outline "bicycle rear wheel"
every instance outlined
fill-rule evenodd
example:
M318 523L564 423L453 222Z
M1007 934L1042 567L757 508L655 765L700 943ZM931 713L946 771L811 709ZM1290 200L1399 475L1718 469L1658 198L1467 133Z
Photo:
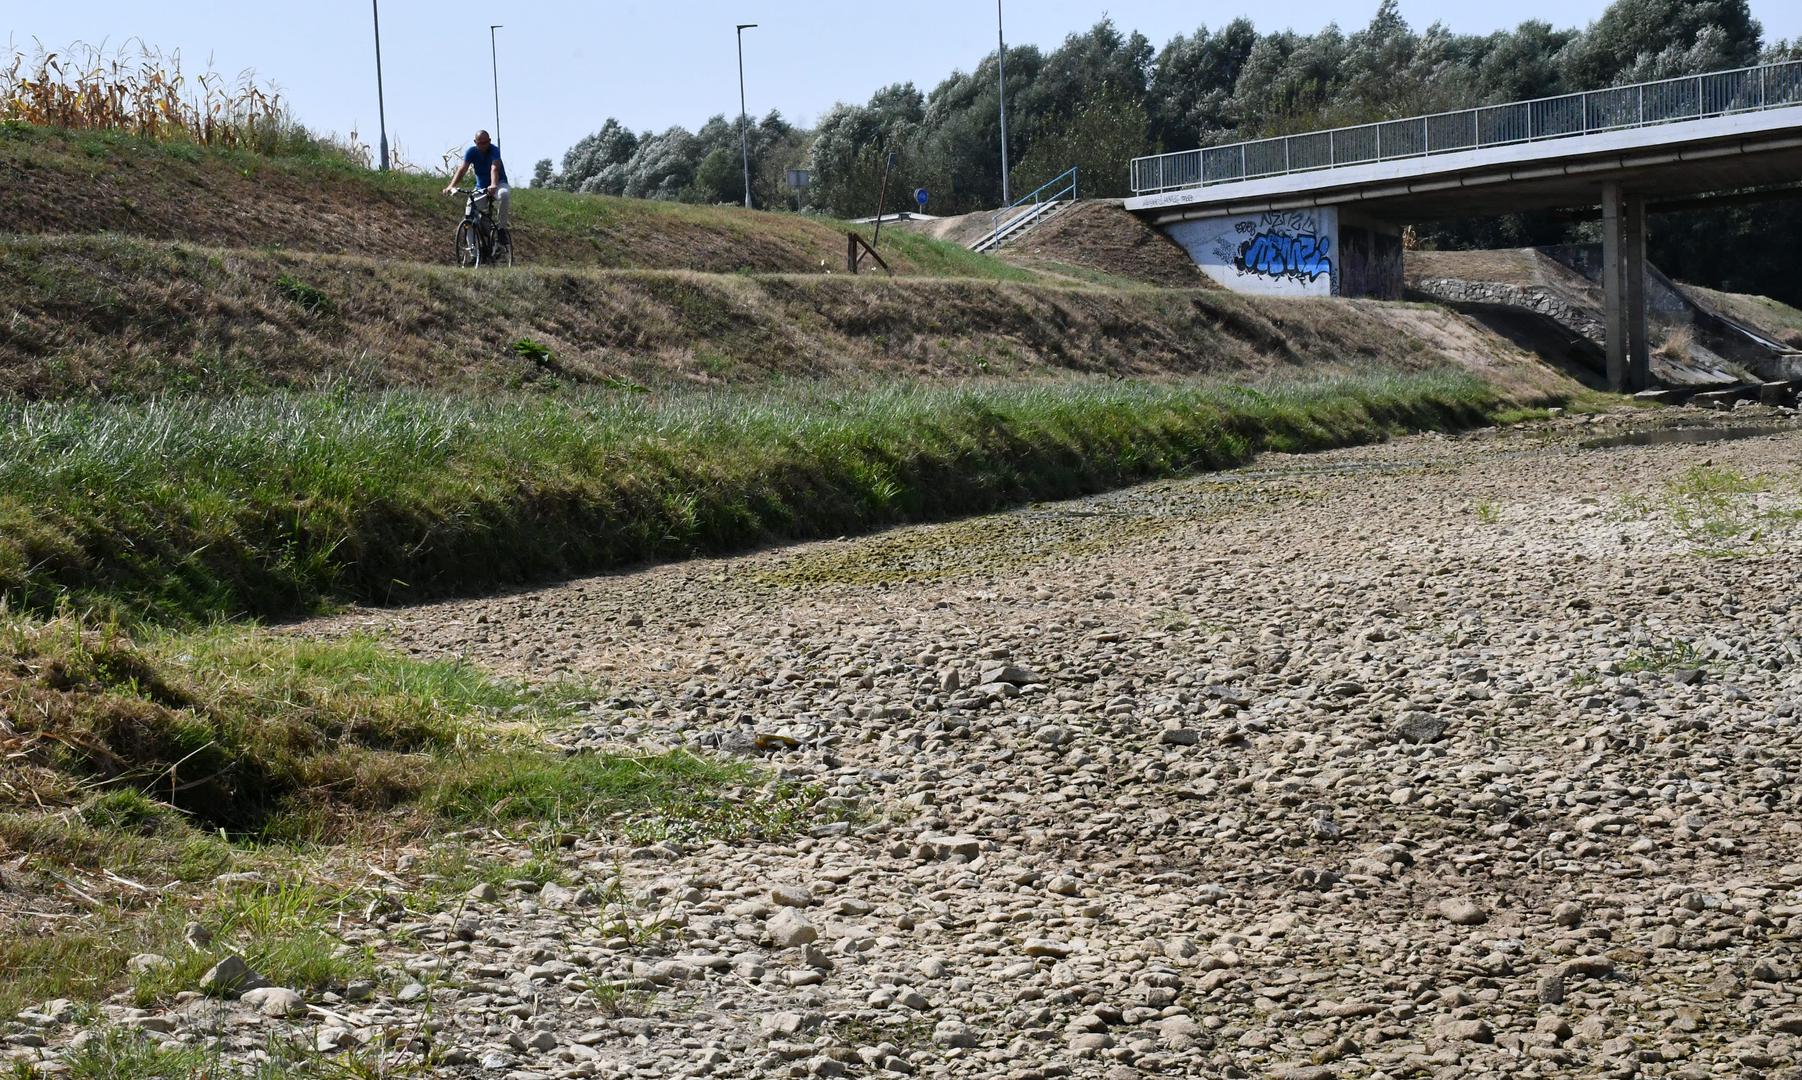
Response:
M492 265L503 267L510 267L514 265L513 242L512 230L508 230L506 242L502 243L497 237L493 250Z
M464 221L458 225L455 235L455 246L457 265L463 268L470 268L480 266L482 262L480 235L470 222Z

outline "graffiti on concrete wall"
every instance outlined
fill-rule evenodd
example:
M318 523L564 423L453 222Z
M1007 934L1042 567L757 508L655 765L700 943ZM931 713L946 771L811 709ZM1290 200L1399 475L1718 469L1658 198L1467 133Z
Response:
M1307 211L1286 211L1239 220L1233 224L1234 238L1221 238L1220 259L1242 274L1255 274L1261 278L1286 278L1294 282L1333 277L1333 235L1323 230L1314 214Z
M1308 210L1200 219L1167 225L1166 232L1187 250L1206 274L1235 291L1281 295L1333 295L1339 283L1338 214L1332 207Z
M1220 252L1223 261L1229 263L1241 274L1308 282L1324 277L1330 280L1333 270L1331 234L1323 231L1313 212L1268 212L1255 219L1244 219L1235 223L1235 230L1242 239L1234 246L1230 240L1222 241L1233 249Z

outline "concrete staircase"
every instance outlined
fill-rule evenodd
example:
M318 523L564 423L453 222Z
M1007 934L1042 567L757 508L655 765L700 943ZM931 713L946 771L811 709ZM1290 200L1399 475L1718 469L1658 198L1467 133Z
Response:
M969 249L978 253L991 252L1020 237L1072 204L1068 202L1048 202L1029 207L1020 213L997 226L996 230L971 244Z
M1077 198L1077 168L1073 168L994 214L995 227L993 231L969 244L969 250L984 254L997 250L1012 240L1016 240L1074 203Z

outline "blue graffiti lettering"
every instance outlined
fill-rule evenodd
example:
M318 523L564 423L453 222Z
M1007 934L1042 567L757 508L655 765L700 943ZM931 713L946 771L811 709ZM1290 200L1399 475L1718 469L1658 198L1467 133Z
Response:
M1331 241L1312 234L1291 235L1273 232L1260 232L1240 246L1232 262L1239 272L1275 278L1288 278L1301 281L1310 281L1332 273L1332 262L1329 256Z

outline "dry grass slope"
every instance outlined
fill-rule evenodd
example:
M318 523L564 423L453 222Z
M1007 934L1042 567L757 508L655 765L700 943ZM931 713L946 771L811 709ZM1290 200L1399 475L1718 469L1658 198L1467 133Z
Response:
M1086 271L1134 283L1170 288L1217 288L1178 244L1124 209L1117 200L1084 201L1060 213L1002 251L1002 257L1025 266L1079 275Z
M1406 307L1339 301L1272 302L1219 291L1081 288L961 280L525 269L490 275L356 258L205 248L116 237L20 239L0 246L0 289L10 300L10 317L0 325L0 398L38 400L92 394L219 393L347 381L364 386L481 389L582 385L751 383L777 378L991 377L1074 373L1131 377L1208 376L1245 378L1489 363L1531 381L1533 361L1492 337L1471 332L1449 347L1428 329L1457 319Z
M10 197L6 228L25 234L117 233L153 239L177 239L209 246L360 255L386 261L450 263L452 230L462 211L461 203L440 195L441 178L371 171L330 152L284 156L155 142L111 132L66 132L0 122L0 173ZM835 221L792 215L521 189L514 195L520 259L527 264L650 269L684 269L715 273L843 271L846 227ZM885 242L884 255L898 274L1027 277L1015 268L921 237L908 237L899 247Z

